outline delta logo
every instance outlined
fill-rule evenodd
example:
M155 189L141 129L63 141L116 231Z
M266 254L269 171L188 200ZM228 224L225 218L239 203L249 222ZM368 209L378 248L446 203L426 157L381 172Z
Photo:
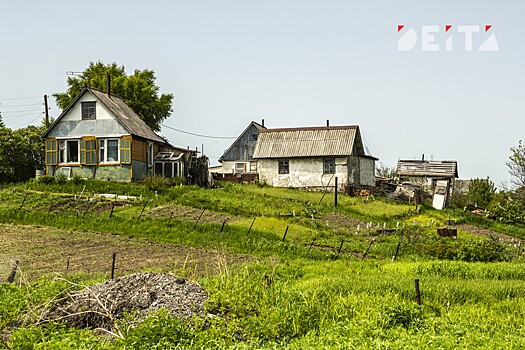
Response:
M483 26L475 25L455 25L449 24L440 26L438 25L423 25L418 33L414 28L408 27L400 23L397 27L397 32L401 35L398 39L398 51L411 51L418 46L418 40L419 38L421 51L429 52L442 51L471 51L490 52L499 51L499 48L494 30L492 24L487 24ZM462 45L454 44L455 40L460 42ZM474 41L481 42L479 45L474 45Z

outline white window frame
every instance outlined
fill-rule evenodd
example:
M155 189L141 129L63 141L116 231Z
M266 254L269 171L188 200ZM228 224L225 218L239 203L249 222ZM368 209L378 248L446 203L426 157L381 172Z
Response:
M120 163L120 139L118 138L100 138L98 140L99 152L98 156L99 160L99 164L116 164ZM117 144L117 153L116 151L117 160L109 161L108 158L108 148L109 150L108 143L110 141L115 141ZM101 159L101 154L103 154L104 158L104 160ZM103 141L104 145L101 145L101 141Z
M59 140L58 141L58 164L80 164L80 139L61 139ZM69 151L68 146L69 142L77 142L77 161L70 161L69 156Z

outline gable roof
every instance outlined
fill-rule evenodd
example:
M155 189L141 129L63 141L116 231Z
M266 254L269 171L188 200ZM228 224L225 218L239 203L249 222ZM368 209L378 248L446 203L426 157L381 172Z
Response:
M399 160L397 164L397 170L396 172L398 176L409 176L432 177L457 178L458 177L457 161L453 160L436 161L416 160Z
M292 128L284 128L268 129L261 131L256 146L253 158L280 158L303 157L334 156L353 156L369 157L365 153L358 125L350 125L348 126L312 127Z
M85 87L75 99L61 114L46 131L43 136L45 138L50 132L59 122L74 106L86 92L90 92L111 111L114 116L130 134L151 140L166 144L169 144L154 132L121 98L115 95L108 96L105 92L89 87Z
M221 164L224 158L243 137L250 129L253 126L260 132L267 129L264 126L254 121L252 121L244 130L239 136L221 156L218 160Z

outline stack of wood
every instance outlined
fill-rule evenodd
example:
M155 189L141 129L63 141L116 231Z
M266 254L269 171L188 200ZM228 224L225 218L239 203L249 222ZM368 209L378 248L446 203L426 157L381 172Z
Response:
M362 197L368 197L372 194L370 190L364 189L360 189L362 190L356 190L354 193L355 196Z

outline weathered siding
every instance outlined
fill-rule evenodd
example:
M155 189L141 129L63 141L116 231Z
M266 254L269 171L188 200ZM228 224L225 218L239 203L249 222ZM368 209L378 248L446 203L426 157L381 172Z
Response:
M147 162L147 142L134 138L132 142L132 160L136 161L135 160L143 162Z
M150 173L146 162L135 160L132 163L132 179L135 180L140 180Z
M374 187L375 187L375 160L373 159L365 158L361 158L360 163L361 186L362 185Z
M107 136L117 137L130 134L114 117L105 105L98 100L96 104L96 120L82 120L81 115L81 102L92 101L97 101L96 97L88 91L82 97L68 112L49 133L46 137L51 138L61 137L78 138L88 135L97 135L97 137L109 137Z
M70 176L73 177L77 176L83 178L118 181L127 181L131 180L131 165L105 166L67 166L57 166L56 168L55 175L64 171L60 169L68 168L71 169Z
M321 187L329 185L333 187L335 183L335 176L338 176L338 184L342 187L348 183L346 160L345 158L335 158L336 170L336 174L324 174L323 171L324 158L291 158L289 161L289 174L278 174L278 159L262 159L258 161L259 181L265 181L272 186L281 187Z
M252 124L234 143L226 153L222 157L222 161L241 161L248 161L252 159L258 135L259 135L259 130ZM251 136L256 134L257 136Z

